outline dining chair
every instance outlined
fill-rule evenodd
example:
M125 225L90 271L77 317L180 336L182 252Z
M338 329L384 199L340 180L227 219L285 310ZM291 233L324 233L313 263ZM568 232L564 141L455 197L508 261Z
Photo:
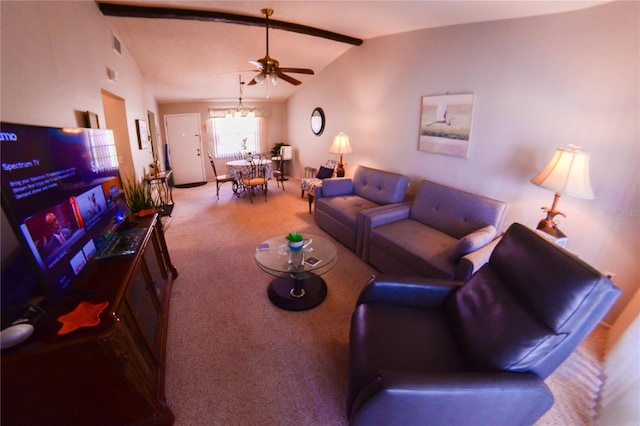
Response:
M262 154L256 154L249 157L245 160L247 164L246 170L240 172L240 182L242 186L245 198L248 191L249 193L251 203L253 203L253 198L256 190L263 190L265 201L267 201L268 182L266 175L267 160Z
M284 167L285 161L282 148L286 148L282 146L279 156L272 157L272 161L277 161L277 169L273 170L272 174L276 181L278 186L282 185L282 190L285 191L284 184L285 178L284 171Z
M228 182L234 182L234 178L225 174L221 175L218 175L212 155L208 151L208 157L214 173L216 185L216 194L218 201L219 199L219 194L220 186L225 183Z

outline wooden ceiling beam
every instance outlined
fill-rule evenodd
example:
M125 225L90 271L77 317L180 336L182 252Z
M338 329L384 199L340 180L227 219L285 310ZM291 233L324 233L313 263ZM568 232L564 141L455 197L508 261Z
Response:
M160 7L142 6L97 2L100 9L105 16L159 19L171 19L194 20L245 25L261 27L265 27L266 18L213 11ZM362 44L364 40L299 24L269 19L269 28L278 29L327 39L358 46Z

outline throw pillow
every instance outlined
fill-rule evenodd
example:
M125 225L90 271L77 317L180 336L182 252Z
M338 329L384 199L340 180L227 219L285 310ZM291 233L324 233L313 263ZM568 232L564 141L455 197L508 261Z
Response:
M327 168L323 166L320 166L320 168L316 176L316 178L321 179L329 178L333 176L333 169Z
M459 261L461 257L478 249L489 243L495 238L497 231L493 225L488 225L461 238L450 250L448 254L449 260L455 263Z

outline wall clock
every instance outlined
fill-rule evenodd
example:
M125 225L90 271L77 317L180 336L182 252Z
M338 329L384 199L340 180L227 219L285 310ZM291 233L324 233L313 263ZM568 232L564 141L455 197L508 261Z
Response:
M313 110L311 117L311 129L315 136L319 136L323 133L325 125L325 116L322 108L318 107Z

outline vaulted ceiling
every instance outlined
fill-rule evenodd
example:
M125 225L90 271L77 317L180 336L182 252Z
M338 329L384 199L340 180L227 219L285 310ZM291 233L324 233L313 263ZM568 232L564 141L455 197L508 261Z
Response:
M598 5L607 1L361 1L290 1L130 1L111 0L97 2L114 29L114 33L128 50L151 87L158 103L238 99L239 93L238 74L247 84L256 74L254 65L248 64L265 56L266 44L266 32L261 8L270 8L275 11L270 20L320 29L362 40L403 32L444 26L564 12ZM316 74L349 49L359 49L357 45L286 30L269 28L269 55L280 62L280 67L311 68ZM280 80L276 86L268 84L244 85L244 100L285 100L315 76L300 74L290 74L303 83L297 87ZM109 12L113 5L155 7L159 17L154 18L121 16ZM235 19L214 19L206 12L219 12L211 16L220 18L220 13L246 16L249 22L238 24ZM172 19L170 15L190 15L193 19ZM205 16L193 20L198 11L203 11ZM171 13L170 9L181 9L180 13Z

